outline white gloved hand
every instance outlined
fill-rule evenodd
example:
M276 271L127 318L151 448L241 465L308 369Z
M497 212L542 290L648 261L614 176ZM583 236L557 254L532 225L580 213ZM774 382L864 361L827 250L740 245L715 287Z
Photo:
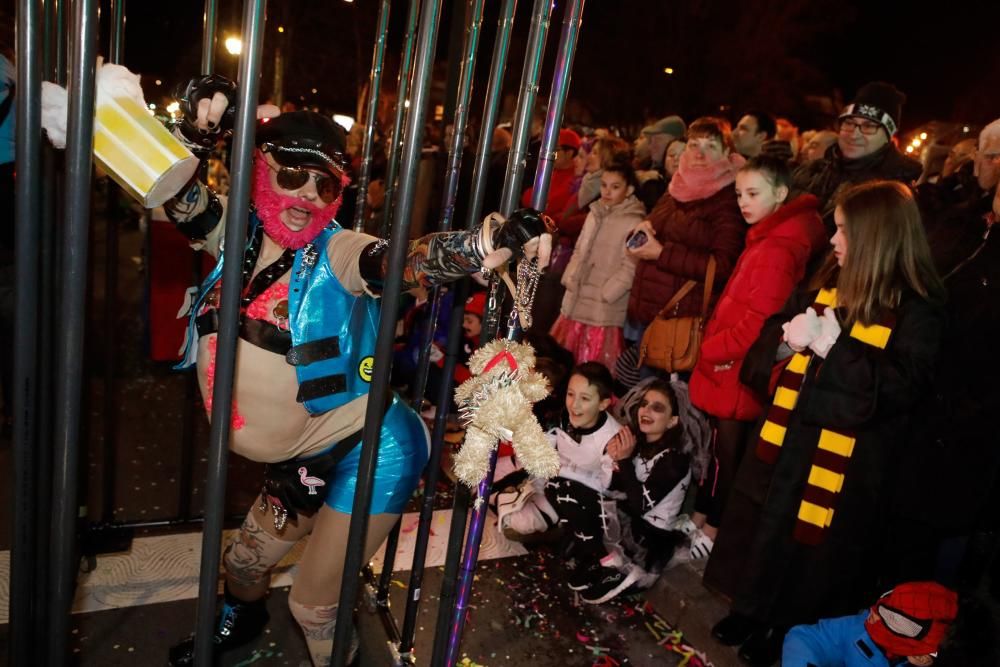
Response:
M438 345L432 343L429 354L429 358L430 362L436 364L444 358L444 354Z
M784 333L784 340L793 351L800 352L806 349L815 339L821 335L821 327L819 319L814 309L810 306L806 311L796 316L789 322L782 325Z
M819 319L821 330L820 335L811 342L809 346L817 356L825 359L830 350L837 340L842 330L836 316L835 310L829 307L825 309L823 316Z

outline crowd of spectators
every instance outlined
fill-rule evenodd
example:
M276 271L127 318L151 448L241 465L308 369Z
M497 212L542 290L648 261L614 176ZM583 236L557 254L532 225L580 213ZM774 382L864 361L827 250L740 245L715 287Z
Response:
M559 228L552 264L539 286L531 338L555 394L538 413L563 461L559 476L547 483L527 478L509 458L493 498L504 534L527 543L549 542L564 550L567 585L593 604L651 585L665 568L687 559L708 559L703 584L731 600L731 613L712 630L718 642L736 646L749 665L772 665L786 646L785 664L835 665L836 633L865 631L884 663L932 664L945 633L929 644L907 640L898 615L948 628L961 608L976 608L963 594L980 588L997 597L997 507L1000 455L989 414L1000 404L996 380L1000 367L992 338L1000 322L1000 242L989 234L1000 211L1000 119L953 147L941 171L930 175L897 145L905 96L889 83L865 84L830 127L800 128L763 110L747 110L733 127L725 118L667 116L643 128L634 141L605 129L561 128L545 212ZM653 319L697 316L705 305L709 314L696 365L673 374L643 364L642 336ZM511 143L508 130L497 127L491 164L504 164ZM963 643L952 631L944 646L956 655ZM520 204L531 204L531 183L527 174ZM914 606L911 585L933 602ZM896 594L895 613L877 599Z

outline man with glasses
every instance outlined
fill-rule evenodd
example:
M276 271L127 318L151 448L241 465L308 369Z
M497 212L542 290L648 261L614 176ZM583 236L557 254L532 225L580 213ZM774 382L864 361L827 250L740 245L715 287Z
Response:
M331 652L344 557L360 459L360 443L373 373L380 306L377 298L388 270L402 271L405 290L420 290L498 265L515 255L538 256L540 269L547 264L552 240L539 213L523 208L505 221L491 215L478 230L432 234L410 242L404 267L388 266L388 241L342 228L335 220L346 184L346 133L327 116L308 111L293 111L259 121L252 170L252 201L245 248L226 249L226 261L242 261L242 283L230 444L235 453L266 464L262 490L223 557L226 573L225 597L213 642L215 656L255 639L268 621L266 598L272 569L305 535L311 535L289 595L289 611L303 630L313 663L326 665ZM165 207L170 217L191 241L220 260L192 301L184 366L196 365L205 406L210 414L216 357L225 200L195 181ZM427 431L416 412L392 394L386 399L364 560L368 560L391 529L416 486L428 457ZM236 85L218 76L193 79L183 98L185 113L176 130L201 155L215 145L231 114ZM193 640L184 641L169 651L172 665L193 665Z
M793 190L797 193L807 192L819 197L823 218L831 235L835 230L833 215L836 193L846 186L877 179L894 180L909 184L920 176L922 168L919 162L902 154L891 141L898 129L905 95L889 83L872 81L860 89L852 102L845 107L838 120L836 128L838 135L836 144L830 147L823 158L803 165L793 174Z

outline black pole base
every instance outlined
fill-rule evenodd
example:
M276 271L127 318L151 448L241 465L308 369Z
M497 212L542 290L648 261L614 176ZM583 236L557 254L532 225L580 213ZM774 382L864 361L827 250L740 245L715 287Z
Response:
M130 551L134 537L134 528L122 525L118 523L101 521L87 524L81 532L81 550L84 557L90 557L102 554Z

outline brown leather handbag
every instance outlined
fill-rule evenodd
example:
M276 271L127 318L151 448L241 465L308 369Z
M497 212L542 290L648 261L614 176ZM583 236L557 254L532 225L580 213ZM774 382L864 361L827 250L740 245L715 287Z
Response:
M672 317L665 317L698 283L693 280L686 282L650 323L644 332L639 351L639 364L670 372L691 371L696 364L707 316L715 275L716 263L713 255L708 263L700 316Z

